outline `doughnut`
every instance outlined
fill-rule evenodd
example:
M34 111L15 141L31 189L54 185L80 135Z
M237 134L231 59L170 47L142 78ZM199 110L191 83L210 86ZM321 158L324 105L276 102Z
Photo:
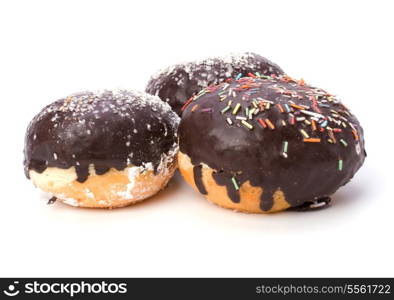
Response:
M193 62L178 64L166 68L161 70L151 77L146 88L146 92L158 96L163 100L169 103L173 110L181 117L182 108L190 97L196 94L203 89L211 85L215 85L235 76L245 76L249 73L253 73L258 72L263 75L269 75L273 74L277 75L284 74L280 67L267 59L255 53L245 52L247 53L233 54L222 57L215 57Z
M179 141L178 167L185 180L210 201L220 206L238 211L254 213L270 213L288 209L301 210L308 210L326 207L330 204L330 196L340 187L348 183L363 163L366 156L364 145L363 130L355 116L336 97L321 89L307 85L303 80L295 80L286 75L276 76L267 76L256 74L250 76L208 87L194 97L184 110L178 131Z
M33 118L27 129L24 152L24 168L26 177L37 187L53 196L50 201L58 200L73 206L95 208L111 208L122 207L150 197L166 186L177 166L176 155L178 151L177 134L179 118L168 105L157 97L142 92L123 90L105 90L94 92L81 92L59 100L47 106Z

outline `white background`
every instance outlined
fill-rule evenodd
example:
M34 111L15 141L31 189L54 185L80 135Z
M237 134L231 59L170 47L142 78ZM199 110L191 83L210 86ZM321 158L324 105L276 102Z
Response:
M0 5L0 139L1 143L0 248L0 276L394 276L393 252L394 204L392 193L393 151L393 27L393 8L390 1L175 1L37 1L2 1ZM321 211L305 213L285 212L272 215L248 215L219 208L211 204L185 184L179 174L173 179L168 189L143 203L123 209L109 210L77 209L58 203L48 206L42 196L23 175L23 139L28 122L45 105L57 99L81 90L120 87L143 90L150 75L159 68L178 62L228 53L234 51L254 51L278 63L289 74L339 95L358 117L364 128L368 156L364 165L352 181L333 196L333 207Z

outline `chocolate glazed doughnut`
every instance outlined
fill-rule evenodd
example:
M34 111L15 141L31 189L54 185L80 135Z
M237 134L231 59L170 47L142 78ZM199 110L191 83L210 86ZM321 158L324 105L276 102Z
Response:
M120 207L147 198L163 188L171 177L176 167L175 158L178 149L177 140L177 130L179 118L166 103L154 96L140 92L123 90L108 91L82 92L59 100L45 107L31 122L26 132L24 155L24 166L26 177L31 179L35 185L66 203L76 206L89 207Z
M284 74L282 70L278 65L259 55L254 53L246 52L246 53L227 55L229 56L208 58L200 61L179 64L172 66L160 71L151 78L146 87L146 92L158 96L163 100L169 103L175 112L181 115L181 108L190 97L196 94L201 90L209 86L218 84L232 77L239 76L247 76L248 73L253 73L257 72L263 75L269 75L273 74L277 75Z
M329 203L329 196L351 179L364 162L365 156L363 130L355 116L336 98L324 90L306 85L303 80L297 81L287 76L252 76L246 77L206 88L193 98L184 110L179 129L180 151L178 157L179 168L186 181L213 202L221 206L241 211L259 213L273 212L293 208L305 209L321 207Z

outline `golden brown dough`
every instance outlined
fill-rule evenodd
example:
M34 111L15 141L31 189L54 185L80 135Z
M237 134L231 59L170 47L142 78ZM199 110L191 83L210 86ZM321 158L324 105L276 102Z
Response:
M226 187L218 185L212 177L212 172L216 171L204 164L202 166L202 180L207 191L206 198L211 202L223 207L239 211L253 213L270 213L285 210L290 207L283 192L279 189L274 193L273 197L274 205L270 210L266 211L261 210L260 205L260 196L262 192L262 188L258 187L254 187L250 185L249 181L245 182L240 188L240 196L241 200L240 203L235 203L228 197ZM186 181L198 192L197 186L196 188L193 172L193 165L189 157L181 152L178 152L178 164L180 172Z

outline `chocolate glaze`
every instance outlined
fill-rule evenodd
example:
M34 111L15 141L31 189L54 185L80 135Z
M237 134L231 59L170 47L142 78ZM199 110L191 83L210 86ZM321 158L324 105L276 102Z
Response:
M248 181L253 186L263 188L260 207L264 211L272 209L274 192L279 189L284 192L286 199L293 208L331 195L340 187L350 180L363 163L366 155L364 148L363 130L354 115L334 97L323 90L305 85L303 81L296 81L285 75L278 78L267 77L261 78L246 78L210 87L199 93L185 109L179 128L180 151L190 157L193 165L199 166L203 163L215 170L213 177L218 185L226 186L229 198L236 203L240 201L240 194L231 180L233 176L239 186ZM253 101L259 109L257 114L251 114L252 118L245 121L254 128L249 128L234 117L246 116L246 108L254 108ZM320 142L306 142L301 129L311 138L320 139ZM240 108L236 114L231 114L239 102ZM288 143L287 151L284 155L284 141ZM223 111L231 100L231 109ZM201 185L201 178L195 178L196 184ZM195 177L201 176L200 172L194 172ZM232 125L227 122L227 118L231 119ZM263 119L265 127L258 120Z
M121 171L129 165L144 166L151 163L155 172L161 161L163 154L167 154L176 147L177 129L179 118L169 106L156 97L144 93L122 90L116 92L106 91L97 93L89 92L78 93L57 101L44 108L31 122L27 130L25 139L24 160L25 175L29 178L29 171L33 170L41 174L48 167L55 167L65 169L75 167L78 181L83 182L89 177L89 165L93 164L96 174L100 175L105 174L111 167Z
M169 103L173 110L181 116L182 113L181 108L189 98L208 86L218 84L232 77L242 74L246 77L248 73L253 73L258 72L264 75L269 75L273 74L277 75L284 74L282 70L278 65L259 55L254 53L246 52L246 53L230 55L226 57L218 57L205 59L201 61L179 64L167 68L159 72L151 78L146 87L146 92L158 96L163 100Z

